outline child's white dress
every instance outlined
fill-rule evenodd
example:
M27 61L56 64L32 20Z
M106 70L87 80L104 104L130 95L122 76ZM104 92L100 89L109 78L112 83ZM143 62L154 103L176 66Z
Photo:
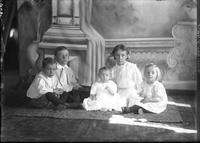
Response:
M100 82L96 82L92 85L91 89L90 94L96 95L96 100L92 100L91 97L85 98L83 102L83 107L87 110L99 110L103 108L110 110L115 109L113 110L121 111L121 108L118 103L119 99L119 95L117 93L117 87L115 83L113 81L109 80L108 82L104 83ZM113 95L109 93L107 89L104 89L108 86L112 89L115 94Z
M144 95L143 98L146 97L154 97L159 99L159 102L152 102L144 103L138 102L135 104L153 113L160 113L164 111L167 107L168 98L167 97L166 91L162 83L161 83L157 81L156 81L152 84L148 84L145 82L143 82L141 87L142 89L142 95Z
M112 78L117 85L118 91L119 96L120 94L121 106L127 106L127 99L131 97L133 99L138 100L139 96L137 93L137 90L141 88L139 87L142 81L142 77L141 73L136 64L131 63L126 61L124 65L115 65L112 69Z

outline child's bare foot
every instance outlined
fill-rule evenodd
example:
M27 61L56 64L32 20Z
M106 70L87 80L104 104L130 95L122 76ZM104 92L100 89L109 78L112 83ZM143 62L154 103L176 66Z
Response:
M142 108L139 108L138 111L139 116L140 115L144 114L144 112Z

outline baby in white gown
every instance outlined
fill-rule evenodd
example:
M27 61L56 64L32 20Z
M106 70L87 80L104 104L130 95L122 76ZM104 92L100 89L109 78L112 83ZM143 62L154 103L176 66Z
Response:
M111 80L110 79L110 71L106 67L102 67L99 71L99 75L98 73L99 79L93 84L92 85L90 93L90 97L84 99L83 103L83 107L87 110L96 110L109 111L114 110L121 111L121 108L118 103L119 101L119 96L117 93L117 85Z

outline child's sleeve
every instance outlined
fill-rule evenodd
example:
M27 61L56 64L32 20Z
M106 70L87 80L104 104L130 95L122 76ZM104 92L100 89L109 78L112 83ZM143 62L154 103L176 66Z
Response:
M136 89L139 90L141 89L141 84L143 80L142 79L142 75L138 67L137 66L136 64L135 67L135 71L134 69L135 73L135 79Z
M144 88L144 82L141 82L140 86L138 86L138 90L137 91L139 95L143 97L144 95L143 96Z
M111 81L110 82L111 88L114 93L117 93L117 86L115 82Z
M43 95L49 92L53 92L53 89L49 88L46 86L46 82L42 79L37 79L36 84L35 82L37 90L40 95Z
M70 81L72 84L76 84L77 82L76 76L75 75L72 69L70 67L69 70L70 71L69 74Z
M166 91L163 85L160 83L161 84L157 84L154 88L154 93L153 98L155 98L159 101L162 101L167 99L167 96Z
M95 82L94 84L92 84L90 92L90 96L91 94L94 95L97 93L97 86Z

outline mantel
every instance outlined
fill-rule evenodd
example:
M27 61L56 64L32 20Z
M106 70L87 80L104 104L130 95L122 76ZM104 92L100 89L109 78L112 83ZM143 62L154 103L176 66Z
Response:
M61 46L65 46L66 47L70 50L78 50L83 51L87 50L87 45L80 45L70 44L56 43L49 43L41 42L39 45L40 48L42 49L55 50L55 47Z
M111 49L117 45L118 44L122 44L126 45L126 47L130 49L134 49L136 53L137 52L144 52L150 51L165 52L169 52L170 49L174 47L174 38L168 37L166 38L143 38L125 39L105 39L106 47L107 49Z

